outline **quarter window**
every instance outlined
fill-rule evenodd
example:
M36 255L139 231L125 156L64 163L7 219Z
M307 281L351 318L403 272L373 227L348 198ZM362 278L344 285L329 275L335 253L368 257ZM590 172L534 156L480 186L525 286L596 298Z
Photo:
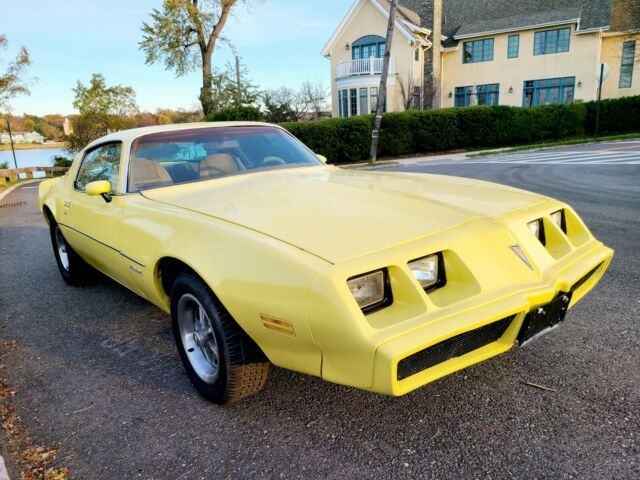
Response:
M632 86L632 79L634 63L636 42L634 41L626 41L623 45L620 75L619 84L619 88L628 88Z
M565 77L559 78L525 81L524 83L523 100L523 107L527 107L554 104L568 104L573 102L575 86L575 77Z
M539 55L565 52L569 52L571 28L561 28L563 29L545 30L547 31L536 32L534 38L534 55Z
M481 40L464 42L463 55L463 63L473 63L489 61L493 61L494 43L494 38Z
M507 58L518 58L519 54L519 41L520 37L518 33L514 35L509 35L508 40L508 45Z
M117 189L122 147L121 143L114 143L100 146L86 153L79 169L75 184L77 190L84 191L87 184L95 181L104 180L109 181L111 185L111 194Z
M491 106L499 104L499 84L487 84L485 85L456 87L455 92L455 107L461 107L480 105Z

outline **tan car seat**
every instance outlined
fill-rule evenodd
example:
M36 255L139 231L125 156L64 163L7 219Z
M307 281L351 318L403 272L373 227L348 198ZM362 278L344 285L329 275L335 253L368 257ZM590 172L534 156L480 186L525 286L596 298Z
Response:
M149 186L161 186L173 184L173 180L165 168L157 162L143 158L136 158L131 161L133 162L129 184L132 190L136 190L140 187Z
M221 153L222 154L216 154L210 155L200 162L200 178L206 178L219 177L227 174L232 174L242 170L234 159L230 155Z

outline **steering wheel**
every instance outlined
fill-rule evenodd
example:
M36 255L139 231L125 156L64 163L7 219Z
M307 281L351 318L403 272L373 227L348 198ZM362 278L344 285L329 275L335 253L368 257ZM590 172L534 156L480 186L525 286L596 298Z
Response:
M286 165L286 162L282 159L278 157L274 156L271 156L264 158L263 163L266 166L273 166Z

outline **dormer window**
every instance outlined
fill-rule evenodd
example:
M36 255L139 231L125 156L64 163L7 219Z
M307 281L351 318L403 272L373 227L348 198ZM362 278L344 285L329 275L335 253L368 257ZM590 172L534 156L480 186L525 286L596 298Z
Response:
M351 47L352 57L353 60L362 59L367 59L372 57L377 58L383 58L385 51L385 38L377 35L368 35L357 39L359 40L354 41Z

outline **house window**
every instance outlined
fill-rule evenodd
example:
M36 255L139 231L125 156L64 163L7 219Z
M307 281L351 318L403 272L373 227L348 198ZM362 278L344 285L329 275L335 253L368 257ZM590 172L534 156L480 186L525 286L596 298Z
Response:
M455 98L454 105L457 107L463 107L477 105L482 105L491 106L499 104L499 84L488 84L484 85L456 87L455 92Z
M415 110L420 110L421 108L421 90L420 86L414 86L413 91L412 104L412 108Z
M371 87L370 90L370 101L371 113L376 113L377 109L378 97L378 87Z
M368 89L366 88L360 88L359 93L360 111L360 115L365 115L369 113L368 96Z
M340 117L348 117L349 115L348 102L348 90L343 90L339 91L339 103Z
M357 89L351 89L350 92L350 116L357 116L358 114L358 106Z
M385 38L377 35L367 35L353 42L351 48L353 60L362 59L367 59L371 57L380 58L384 56L385 50Z
M494 39L490 39L464 42L463 55L463 63L473 63L489 61L493 61Z
M420 58L420 49L419 47L415 49L414 58L416 62L419 62Z
M508 45L507 58L518 58L519 54L519 41L520 37L518 33L514 35L509 35L508 40Z
M575 77L566 77L562 78L558 78L527 81L524 82L523 102L523 107L536 106L554 104L568 104L573 102L575 86Z
M619 84L619 88L628 88L632 86L632 77L634 64L636 41L626 41L623 45Z
M561 29L548 30L535 33L534 42L534 55L553 54L553 53L568 52L569 50L571 28L563 28Z

